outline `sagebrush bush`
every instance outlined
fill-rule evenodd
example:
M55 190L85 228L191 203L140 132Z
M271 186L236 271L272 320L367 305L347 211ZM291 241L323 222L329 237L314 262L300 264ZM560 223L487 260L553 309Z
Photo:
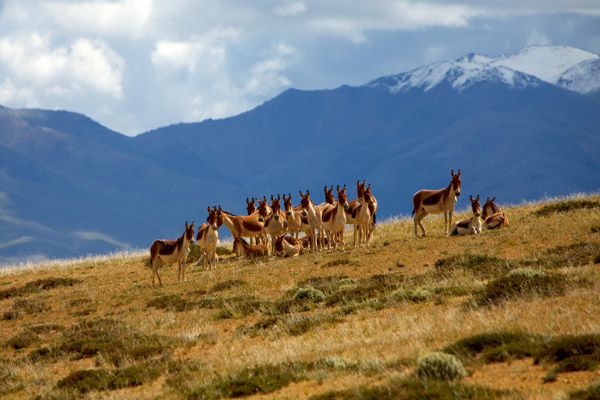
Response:
M533 215L540 217L541 216L547 216L556 213L575 211L575 210L596 208L600 207L600 202L583 199L578 199L576 200L565 200L550 204L546 204L539 209L533 212Z
M434 265L436 275L446 276L450 273L463 272L471 272L476 278L483 279L488 279L502 275L509 271L515 267L512 263L507 260L501 258L478 254L461 254L437 260Z
M302 288L297 291L292 300L310 300L316 303L324 301L326 297L324 293L318 289L310 288Z
M427 379L445 381L450 381L462 378L468 375L459 359L453 355L442 352L432 352L420 357L417 362L417 375L423 379Z
M476 358L479 358L486 362L500 362L512 358L520 359L533 356L538 353L540 347L544 340L542 336L516 332L502 331L479 334L461 339L443 349L444 352L458 356L464 361L470 361Z

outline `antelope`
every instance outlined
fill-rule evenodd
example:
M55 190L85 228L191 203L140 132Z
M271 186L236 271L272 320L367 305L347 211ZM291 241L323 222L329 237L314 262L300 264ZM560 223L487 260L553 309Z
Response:
M209 206L208 208L208 214L207 223L202 224L198 229L196 240L196 242L204 253L203 256L204 260L203 264L205 268L209 269L216 268L217 261L216 248L220 240L218 230L223 223L223 217L221 208L214 207L212 210ZM202 258L201 256L196 265L200 265Z
M296 256L304 253L304 246L301 241L291 236L288 236L286 232L284 234L276 238L274 248L274 255L280 255L288 257L291 256Z
M461 172L460 168L455 176L454 170L451 170L452 179L447 187L439 190L430 190L424 189L420 190L413 195L413 202L414 208L412 214L414 217L414 233L418 238L417 225L422 229L422 237L426 235L425 230L421 222L423 218L429 214L437 214L444 213L445 231L447 236L449 228L452 224L452 217L455 206L457 202L457 196L460 196L461 184Z
M368 245L371 239L370 232L370 225L372 221L371 209L374 203L370 190L370 186L362 192L362 200L355 212L356 214L354 224L355 222L355 235L358 229L359 246L362 247L363 237L364 233L364 240L368 247Z
M186 220L184 233L178 238L174 240L157 239L152 244L150 248L151 263L152 269L152 285L155 286L155 275L161 287L163 285L158 270L161 264L178 263L178 284L185 280L185 272L186 260L189 253L189 246L194 240L194 221L190 226Z
M259 201L258 211L248 216L239 215L235 215L223 210L221 210L223 218L223 222L230 231L233 237L248 237L250 238L258 236L262 234L264 226L264 222L268 215L268 211L266 202L266 198L264 202ZM239 252L237 256L241 256Z
M508 217L500 209L495 203L495 197L490 200L488 196L484 205L482 215L482 219L484 220L483 227L484 230L494 229L498 229L504 227L508 227L509 225Z
M304 195L301 190L299 192L301 199L302 216L307 217L307 221L308 227L307 232L309 233L311 245L311 249L315 249L322 250L322 244L323 231L322 222L322 208L315 206L310 196L309 190L308 189Z
M337 187L337 192L338 196L337 201L332 204L326 203L322 209L322 226L327 235L328 241L328 251L330 251L332 241L334 250L337 250L338 235L342 245L342 251L345 251L344 242L344 234L346 222L346 217L345 210L349 208L346 191L346 184L341 191L339 185ZM332 194L330 190L328 194ZM327 194L327 189L324 190Z
M268 246L264 245L250 245L242 238L235 235L233 245L234 251L249 259L268 255Z
M281 194L276 198L271 194L271 203L272 213L266 219L264 225L264 229L265 233L271 237L271 253L274 253L275 242L277 237L287 232L288 222L285 212L281 210Z
M297 239L300 231L306 230L306 226L303 226L302 217L302 213L301 206L294 208L292 204L292 197L290 193L287 197L283 194L284 206L287 216L288 232L295 235L296 240Z
M480 217L481 213L481 208L479 202L480 198L478 194L476 198L470 197L472 207L473 217L466 219L461 220L455 223L452 227L450 235L452 236L472 234L477 234L481 233L482 225Z

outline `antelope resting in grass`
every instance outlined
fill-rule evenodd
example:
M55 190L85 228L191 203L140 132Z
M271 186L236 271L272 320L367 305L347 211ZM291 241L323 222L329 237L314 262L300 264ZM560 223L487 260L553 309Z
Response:
M508 217L500 209L495 203L495 197L490 200L488 196L484 205L482 215L482 219L484 220L483 227L484 230L494 229L498 229L504 227L508 227L509 225Z
M221 210L223 218L223 222L230 231L233 237L247 237L251 238L263 234L264 222L268 215L268 211L266 201L263 202L259 201L258 211L248 216L238 215L234 215L226 211ZM237 255L240 256L239 252Z
M200 248L203 252L203 256L199 260L196 265L200 265L203 257L203 266L208 269L216 268L217 261L216 248L220 241L218 230L223 223L222 211L219 205L219 208L215 207L212 209L208 206L208 214L207 223L202 224L198 229L196 241Z
M155 275L161 287L163 285L158 270L162 264L178 263L178 284L185 280L185 272L186 260L189 253L189 246L194 240L194 221L190 226L186 220L184 233L178 238L174 240L157 239L152 244L150 248L151 263L152 269L152 285L155 286Z
M276 238L275 242L273 255L278 255L288 257L292 256L296 256L304 253L304 246L301 241L291 236L288 236L286 232L284 234Z
M234 251L244 257L249 258L247 259L254 258L265 256L268 256L268 246L263 244L259 245L250 245L242 238L238 236L234 237L233 247Z
M337 250L338 239L341 243L343 252L345 250L344 243L344 234L346 223L346 219L345 210L349 208L346 191L346 184L341 191L339 185L337 187L337 192L338 196L337 201L332 204L325 204L322 208L322 226L327 235L328 240L327 247L329 252L332 241L333 243L334 250ZM327 194L327 189L325 191Z
M452 227L450 235L452 236L461 235L473 234L477 234L481 233L482 225L480 217L481 213L481 208L479 202L479 194L475 199L470 195L470 199L472 206L473 217L466 219L461 220L455 223Z
M413 204L414 208L412 213L414 216L414 233L418 238L417 225L422 229L422 237L426 235L425 230L421 222L423 218L429 214L437 214L444 213L445 230L446 236L452 223L452 217L455 206L457 202L457 196L460 196L461 185L461 181L460 177L461 173L460 168L455 176L454 170L451 170L452 179L448 187L437 190L430 190L424 189L420 190L413 195Z

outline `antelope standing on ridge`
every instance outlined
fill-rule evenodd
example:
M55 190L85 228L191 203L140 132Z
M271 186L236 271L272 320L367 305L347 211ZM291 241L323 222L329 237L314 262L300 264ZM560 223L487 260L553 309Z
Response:
M422 236L427 235L421 221L427 214L437 214L444 213L445 233L447 236L452 223L452 217L455 206L457 202L457 196L460 196L461 185L461 181L460 177L461 173L460 168L455 176L454 170L451 170L452 179L447 187L439 190L432 190L424 189L420 190L413 195L413 204L414 208L412 213L414 216L414 233L418 238L417 225L422 229Z
M198 229L196 241L203 253L203 255L195 265L200 265L203 256L203 265L208 269L216 268L217 261L216 248L220 240L218 230L223 223L223 219L222 212L219 205L219 208L215 207L212 209L208 206L208 214L207 223L203 223Z
M194 240L194 221L190 226L186 220L184 233L178 238L174 240L157 239L152 244L150 248L151 263L152 269L152 285L155 286L155 275L161 287L163 285L158 270L161 264L178 263L178 284L185 280L185 272L186 260L189 253L189 246Z
M302 216L307 217L308 230L310 238L311 248L321 250L322 246L323 229L322 224L322 208L315 205L310 196L309 190L308 189L304 195L301 190L299 192L301 199Z
M275 242L278 237L287 232L288 224L288 220L285 212L281 210L281 194L276 198L271 194L271 203L272 213L267 217L265 221L264 226L265 233L271 237L271 253L274 253Z
M450 235L452 236L461 235L473 234L477 234L481 233L482 225L480 217L481 213L481 208L479 202L480 197L478 194L476 198L470 197L472 207L473 217L466 219L461 220L455 223L452 227Z
M344 242L344 234L346 223L346 219L345 210L349 208L346 192L346 185L340 190L339 184L337 187L337 201L332 204L325 204L322 209L322 222L323 230L326 232L328 240L327 247L329 252L332 241L333 243L334 250L337 250L337 245L339 239L342 245L342 251L345 251Z
M482 215L482 219L484 220L483 227L484 230L494 229L498 229L504 227L508 227L509 225L508 217L500 209L495 203L495 197L490 200L488 196L484 205Z

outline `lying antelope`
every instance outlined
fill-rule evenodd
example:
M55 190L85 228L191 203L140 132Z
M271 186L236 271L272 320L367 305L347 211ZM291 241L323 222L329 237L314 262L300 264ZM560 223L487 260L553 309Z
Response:
M258 236L262 234L264 227L264 222L268 215L268 211L266 201L263 202L259 201L258 211L248 216L238 215L234 215L221 209L224 224L230 231L233 237L248 237L250 238ZM237 255L240 256L239 252Z
M321 251L322 247L323 228L322 221L322 208L315 205L310 197L310 193L308 189L304 195L300 190L302 216L307 217L307 223L308 227L307 230L308 234L311 238L311 250L317 249Z
M281 198L280 194L276 199L272 194L271 196L271 205L272 213L266 219L264 225L264 229L265 233L271 237L271 253L274 253L274 250L276 238L287 232L288 222L285 212L281 210Z
M345 210L349 208L346 191L346 185L340 190L339 184L337 187L337 201L332 204L326 203L322 208L322 215L321 213L323 231L327 234L328 242L327 247L329 252L331 248L331 243L333 242L334 251L337 250L338 238L342 245L342 251L345 251L344 242L344 234L346 223L346 217ZM324 190L327 194L327 189Z
M484 205L482 215L482 219L484 220L483 227L484 230L497 229L504 227L508 227L509 225L508 217L500 209L495 203L495 197L490 200L488 196Z
M423 218L429 214L437 214L444 213L445 229L446 236L452 223L452 217L455 206L457 202L457 196L460 196L461 185L461 181L460 177L461 173L460 168L455 176L454 170L451 170L452 179L447 187L439 190L430 190L424 189L420 190L413 195L413 202L414 208L412 213L414 216L414 233L418 238L417 225L422 229L422 237L426 235L425 230L421 222Z
M203 253L203 266L208 269L216 268L217 261L216 248L220 241L218 230L223 223L223 217L220 205L219 208L215 207L212 209L208 206L208 214L207 223L202 224L198 229L196 241ZM201 258L196 265L200 265L202 258Z
M185 280L185 272L186 260L189 253L190 244L194 241L194 221L190 226L186 220L184 233L178 238L174 240L157 239L152 244L150 248L151 264L153 273L152 278L152 285L155 286L155 275L161 287L163 285L158 270L161 264L178 263L178 284Z
M247 243L244 239L238 236L234 237L233 247L234 251L244 257L249 258L247 259L254 258L265 256L268 256L268 245L251 245Z
M296 256L304 253L304 246L301 240L295 238L284 233L284 234L276 238L275 242L273 255L278 255L288 257L292 256Z
M480 217L481 213L481 208L479 202L480 197L478 194L476 198L470 197L470 199L472 206L473 217L466 219L461 220L455 223L452 227L450 235L452 236L461 235L473 234L477 234L481 233L482 225Z

